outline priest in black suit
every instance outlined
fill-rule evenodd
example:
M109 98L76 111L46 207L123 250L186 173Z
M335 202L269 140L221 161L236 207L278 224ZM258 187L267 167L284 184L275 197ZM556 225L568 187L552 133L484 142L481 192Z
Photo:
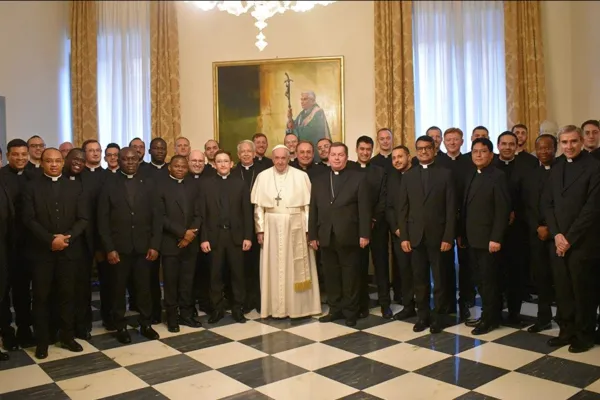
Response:
M15 213L11 198L6 184L0 180L0 306L3 306L3 303L8 285L8 265L9 253L14 252L14 239L9 232L14 232L14 223ZM5 361L9 359L9 355L0 351L0 361Z
M378 130L376 137L379 149L379 153L371 159L371 163L379 166L383 168L386 172L392 168L392 158L393 140L393 136L392 131L388 128L382 128Z
M159 187L163 220L163 230L161 246L161 255L163 267L166 316L167 327L170 332L179 332L179 323L196 329L201 326L197 318L193 295L193 287L196 258L199 248L198 236L201 224L201 219L199 203L198 186L191 181L184 179L188 171L188 163L185 157L177 155L172 157L168 167L170 179L165 179L160 183Z
M224 266L228 266L231 278L231 289L233 298L229 299L234 320L240 323L245 323L246 319L243 313L243 306L245 302L246 292L244 272L243 253L250 250L252 246L253 226L253 214L248 187L244 181L231 175L232 162L230 153L220 150L215 153L215 160L217 175L207 179L203 182L200 192L200 208L203 221L200 235L201 249L204 253L210 253L211 258L210 265L211 274L210 285L210 293L213 310L208 322L212 324L217 322L224 317L225 307L223 293L224 288L223 277Z
M273 162L270 158L265 155L267 151L268 147L268 140L265 134L261 133L255 133L252 137L252 141L255 147L255 152L254 163L259 164L265 169L269 168L273 166Z
M554 241L551 258L558 309L556 318L560 328L559 337L548 340L550 346L562 346L570 344L569 352L576 353L587 351L593 346L596 321L597 298L598 254L597 248L600 241L600 208L600 162L583 149L584 139L581 129L575 126L570 125L559 129L558 140L565 158L554 167L549 177L543 199L543 213Z
M522 124L517 124L512 127L511 131L517 138L517 148L515 153L515 157L523 163L532 168L536 168L539 164L538 159L533 155L527 151L528 133L528 129L526 125Z
M37 135L32 135L27 141L28 150L29 156L29 161L25 168L26 172L30 179L36 179L43 176L43 170L41 167L41 155L46 147L44 139Z
M397 205L398 212L397 216L400 229L400 240L403 251L411 253L416 305L418 310L418 320L413 329L417 333L430 327L431 333L440 333L443 328L438 313L439 308L445 304L445 290L442 259L442 254L451 250L455 235L456 215L457 211L452 172L436 163L434 139L428 136L420 136L416 142L417 155L419 166L411 169L403 177ZM433 318L430 309L430 275L433 276L434 292L433 290L434 306Z
M41 156L44 176L35 182L30 183L23 194L23 223L31 234L30 250L34 257L33 278L33 311L37 345L35 356L39 359L45 359L48 355L48 348L50 344L50 295L52 290L56 289L59 324L61 346L73 352L81 352L83 347L74 340L75 282L77 268L81 265L85 252L85 243L84 236L88 218L88 208L87 199L80 182L68 180L62 177L63 157L58 149L47 148Z
M402 250L400 242L400 229L397 206L402 179L405 173L412 168L410 151L406 146L400 145L394 148L392 152L392 161L393 169L389 170L387 179L386 216L392 239L392 250L394 259L392 272L394 295L397 299L401 294L403 309L394 315L394 319L399 320L404 320L416 316L414 295L413 278L413 274L411 264L411 253L406 253Z
M360 249L368 246L371 232L371 208L368 184L360 172L347 167L348 157L348 147L340 141L332 144L329 157L331 171L318 176L312 185L309 218L309 239L311 247L315 250L322 249L322 258L329 309L329 313L318 320L322 322L330 322L345 318L348 326L356 326L359 310L360 278Z
M314 154L315 156L314 145L309 141L303 141L303 140L298 143L296 150L297 158L289 164L295 168L304 171L309 177L312 182L317 175L324 172L328 171L328 169L325 165L318 163L314 163Z
M246 299L244 307L244 312L249 312L254 309L260 312L261 301L260 288L260 272L259 268L260 256L260 246L257 241L253 223L252 246L248 251L244 252L244 263L245 267L244 272L246 284ZM253 141L245 140L238 143L237 147L238 157L240 161L231 171L233 177L241 179L246 185L250 193L257 177L262 171L268 168L266 162L257 162L255 155L255 145Z
M503 172L491 165L494 158L492 142L486 138L478 138L473 141L471 156L476 169L465 180L465 195L460 212L459 245L468 247L471 265L479 293L482 299L483 313L482 318L472 331L475 336L490 332L498 327L501 317L501 310L499 276L499 253L509 220L510 206L511 201L506 178Z
M525 206L525 216L527 224L530 247L532 279L538 295L538 310L536 323L528 328L528 332L537 333L551 328L552 315L551 304L554 298L554 293L550 258L552 247L552 241L546 220L542 211L542 195L555 162L555 156L557 145L557 140L555 136L547 134L542 134L536 139L535 146L536 154L539 161L538 167L533 169L523 182L522 200Z
M369 285L369 253L374 265L378 295L378 299L383 318L390 319L394 316L390 307L391 303L389 281L389 228L385 216L385 211L387 187L386 169L372 163L372 156L374 144L373 140L367 136L362 136L357 139L356 153L358 162L348 161L348 167L355 169L364 174L368 187L372 209L372 229L369 246L361 250L360 281L359 318L365 318L369 315L370 301L368 283Z
M160 337L151 327L152 306L149 286L151 265L158 257L162 235L162 216L160 212L160 202L154 182L139 172L139 157L134 149L126 147L120 150L120 171L111 179L107 180L99 200L98 215L98 229L111 268L113 301L112 308L113 322L117 331L116 337L119 342L126 344L131 342L131 338L126 328L127 324L125 317L125 292L129 278L133 275L134 293L140 314L138 318L141 334L152 341Z

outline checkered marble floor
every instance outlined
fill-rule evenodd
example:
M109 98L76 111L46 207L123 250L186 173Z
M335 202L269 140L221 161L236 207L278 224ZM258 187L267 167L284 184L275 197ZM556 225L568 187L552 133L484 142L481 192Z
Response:
M528 334L525 327L503 327L487 335L473 338L469 329L449 316L446 329L440 334L413 333L411 322L388 321L381 318L379 308L375 307L368 318L360 320L355 328L345 327L344 322L320 324L314 317L301 320L262 320L255 311L246 316L251 319L245 324L236 324L229 315L215 325L208 325L206 316L201 317L203 329L183 328L179 334L169 333L164 325L154 326L161 336L160 341L148 341L132 329L133 344L121 345L95 321L91 342L82 342L85 352L76 354L51 346L48 359L41 362L33 357L34 348L12 352L10 362L0 362L0 399L184 399L280 399L284 400L375 399L558 399L600 399L600 346L584 354L572 355L565 348L553 349L546 345L547 339L558 334L557 328L540 334ZM536 304L523 303L524 318L530 322L536 311ZM478 314L480 308L474 307L471 313ZM401 306L394 306L395 313Z

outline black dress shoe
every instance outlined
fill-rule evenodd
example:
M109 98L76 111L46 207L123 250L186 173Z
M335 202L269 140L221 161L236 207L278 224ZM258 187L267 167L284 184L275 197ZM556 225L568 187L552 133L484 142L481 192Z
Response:
M3 334L2 338L3 344L3 348L8 351L14 351L18 350L19 346L16 336L15 336L13 331L11 329L11 331L4 334Z
M103 321L102 326L108 331L116 331L117 329L113 322L107 321Z
M0 350L0 361L7 361L11 358L10 357L8 353L1 352Z
M382 306L381 309L382 317L385 319L392 319L394 316L392 311L390 307L388 306Z
M367 310L362 310L364 311L359 311L358 316L359 319L363 319L368 317L369 315L369 311Z
M399 320L399 321L414 317L417 315L415 309L412 307L404 307L400 312L396 313L393 317L394 320Z
M355 318L347 318L345 322L346 326L351 327L352 327L356 326L357 322L357 319Z
M469 308L465 305L460 305L459 308L459 317L461 322L466 321L471 317L471 313Z
M498 324L494 324L483 321L482 320L471 332L471 334L476 335L483 335L491 332L497 328L498 328Z
M468 327L475 327L479 325L481 321L480 317L479 319L470 319L465 322L465 325Z
M334 322L334 321L344 319L344 316L340 313L337 313L333 314L328 314L319 318L319 322L323 323Z
M158 340L160 337L158 333L149 325L147 326L141 326L140 329L140 334L150 340Z
M555 337L548 340L547 343L550 347L562 347L570 344L572 340L568 338L561 337L559 336L560 337Z
M179 324L187 326L193 328L198 328L202 326L201 322L195 317L191 317L187 318L180 318L179 320Z
M239 323L246 323L247 320L244 315L242 311L241 310L232 313L232 316L235 321Z
M433 334L437 334L442 332L442 328L440 323L436 321L433 321L430 326L430 333Z
M581 353L585 352L589 350L593 347L593 343L585 343L579 340L575 339L571 345L569 346L568 351L571 353Z
M127 329L118 329L116 333L116 338L120 343L125 344L130 344L131 342L131 337Z
M72 339L65 341L61 341L60 346L60 347L68 350L72 352L81 352L83 351L83 347L77 342L73 339Z
M172 333L176 333L180 332L180 328L178 324L167 324L168 331Z
M530 333L536 333L551 329L553 325L549 322L550 323L543 323L537 322L533 325L531 326L526 330Z
M213 311L213 312L208 320L209 325L210 324L214 324L218 322L223 318L224 318L224 312L222 311Z
M423 320L419 319L413 327L413 331L416 332L421 332L428 328L430 325L428 321Z
M79 332L75 334L75 336L78 340L79 339L87 341L91 340L91 336L90 332L84 331L86 332Z
M42 360L47 358L48 356L48 346L38 345L36 348L35 353L35 357L38 359Z

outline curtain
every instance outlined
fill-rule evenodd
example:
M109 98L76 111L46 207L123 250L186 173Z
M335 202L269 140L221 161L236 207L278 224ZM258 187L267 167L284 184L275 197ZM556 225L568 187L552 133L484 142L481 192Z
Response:
M98 135L97 69L97 45L96 41L97 27L96 8L98 4L94 1L71 1L69 5L70 9L70 29L69 33L70 39L70 89L72 128L73 143L79 147L86 139L97 139Z
M167 149L174 149L175 140L181 135L180 99L179 64L179 47L176 2L170 1L152 1L150 5L151 21L150 29L151 33L151 125L152 137L162 137L167 143Z
M547 111L546 106L545 75L542 42L541 19L541 6L539 1L504 1L506 62L506 84L508 116L508 122L509 126L519 123L527 125L529 134L527 146L528 151L533 150L535 141L541 123L545 120Z
M488 1L418 1L413 3L413 30L415 86L416 136L424 135L428 127L435 125L444 130L450 127L460 127L465 133L465 142L462 151L467 152L470 147L470 132L475 126L482 125L488 127L493 143L499 134L507 129L506 88L504 46L504 14L502 2Z
M150 20L150 4L146 1L103 1L98 3L98 93L99 139L104 146L111 142L115 142L123 146L128 144L133 138L138 137L148 143L150 139Z
M394 133L394 141L396 145L403 144L414 147L414 91L412 41L412 5L420 2L402 1L375 1L375 19L374 23L375 35L375 100L376 130L383 128L390 128Z

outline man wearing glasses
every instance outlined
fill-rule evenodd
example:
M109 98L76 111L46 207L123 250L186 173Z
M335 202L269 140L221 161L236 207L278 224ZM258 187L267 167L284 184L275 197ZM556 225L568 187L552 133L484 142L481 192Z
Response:
M39 135L33 135L27 142L29 157L29 161L25 168L31 178L35 178L43 176L43 171L40 167L41 163L41 156L46 146L44 141Z
M115 143L109 143L105 149L105 155L104 159L107 164L107 170L113 172L111 173L116 173L119 169L118 155L120 150L120 146Z

